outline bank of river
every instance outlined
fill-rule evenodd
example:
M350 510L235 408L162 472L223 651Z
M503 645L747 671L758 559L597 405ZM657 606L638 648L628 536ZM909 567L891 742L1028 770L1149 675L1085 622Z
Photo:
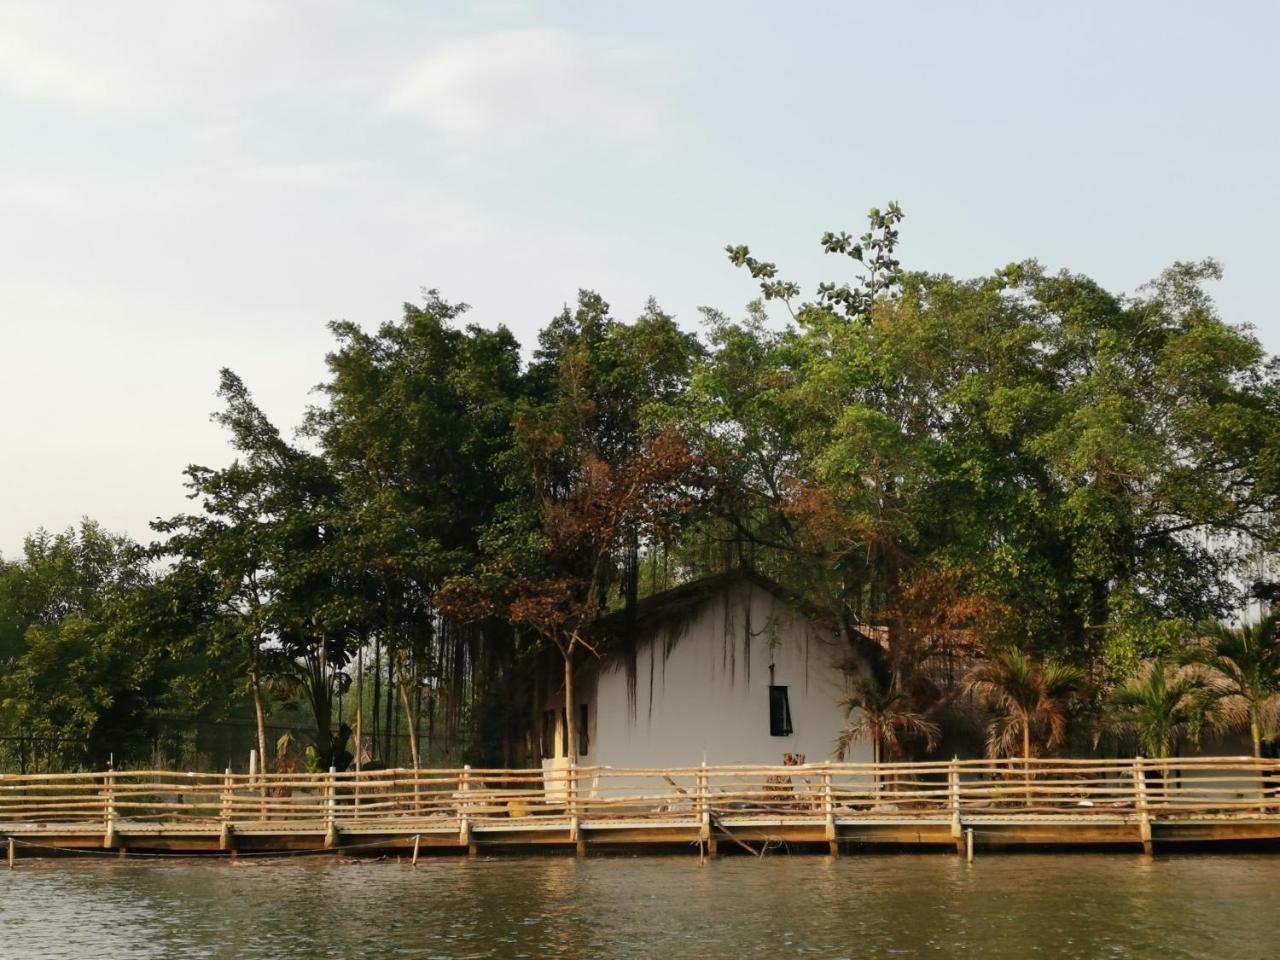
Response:
M912 957L1195 958L1258 960L1276 955L1280 914L1280 855L1166 855L1150 859L1130 854L984 855L971 867L949 855L850 855L837 860L776 852L762 860L727 858L700 867L695 858L427 860L415 870L396 862L244 861L201 862L27 861L12 873L0 872L0 958L53 960L224 958L514 958L523 957L616 958Z

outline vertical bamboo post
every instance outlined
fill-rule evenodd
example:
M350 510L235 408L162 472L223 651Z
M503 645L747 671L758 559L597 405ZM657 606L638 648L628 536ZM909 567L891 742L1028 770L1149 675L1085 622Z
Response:
M258 789L259 795L259 821L265 821L266 817L265 806L265 793L264 789L260 784L258 774L260 757L259 759L257 749L251 749L249 753L249 774L251 787Z
M459 800L458 804L459 820L459 843L467 847L469 856L474 857L477 853L476 847L473 841L467 796L470 790L470 782L469 777L470 765L466 763L459 775Z
M972 827L965 830L965 841L966 859L968 864L972 864L974 859L974 831Z
M828 848L830 856L839 856L839 849L834 814L834 806L832 788L832 777L829 764L823 770L821 781L822 785L822 798L825 826L825 834L828 844Z
M338 842L338 831L336 821L336 767L331 765L326 779L325 794L325 817L326 827L325 846L331 848L336 847Z
M116 829L117 813L115 805L115 770L108 770L104 775L104 828L103 849L110 849L116 846L117 840L117 833Z
M698 771L696 783L696 810L700 823L700 852L705 844L706 856L712 858L716 857L717 852L716 841L711 831L711 823L707 764L704 758Z
M221 825L219 846L220 850L229 850L232 845L232 825L233 793L234 788L232 771L229 765L225 771L221 796L220 817Z
M1254 762L1258 780L1259 798L1259 815L1266 816L1268 811L1267 796L1267 782L1266 770L1264 765L1266 761L1259 759L1255 759Z
M14 838L10 836L7 841L7 849L8 869L12 871L15 867L16 852L15 851L15 843Z
M951 833L956 845L957 854L964 852L965 847L960 814L960 786L958 757L953 757L948 769L948 799L951 815Z
M1140 755L1135 758L1133 765L1133 776L1135 795L1135 807L1139 821L1139 834L1144 853L1150 855L1153 851L1151 820L1147 797L1147 791L1143 759Z
M223 789L221 795L220 819L225 823L230 821L232 813L233 779L232 769L229 765L224 771Z
M582 836L580 822L581 818L578 783L578 772L576 762L571 760L568 767L568 797L570 820L570 840L574 843L576 857L581 858L585 856L585 844Z

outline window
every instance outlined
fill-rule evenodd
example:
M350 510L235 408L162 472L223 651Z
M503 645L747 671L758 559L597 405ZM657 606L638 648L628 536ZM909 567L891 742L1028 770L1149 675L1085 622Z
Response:
M793 731L787 686L769 685L769 692L770 732L772 736L790 736Z
M589 755L590 742L588 730L588 705L584 703L580 705L577 734L578 738L578 752L579 756Z
M560 714L560 739L561 747L559 757L567 757L569 752L568 731L567 708L561 707L559 712Z
M555 754L555 735L556 715L554 710L545 710L543 716L543 720L540 744L542 758L547 759L553 758Z

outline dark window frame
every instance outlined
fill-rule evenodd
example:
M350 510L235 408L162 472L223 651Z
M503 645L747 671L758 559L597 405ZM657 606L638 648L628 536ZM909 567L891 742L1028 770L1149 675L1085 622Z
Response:
M768 688L769 692L769 704L770 736L783 737L792 735L794 731L789 702L789 694L787 685L770 684Z
M542 759L553 759L555 755L555 710L544 710L542 728L539 744Z

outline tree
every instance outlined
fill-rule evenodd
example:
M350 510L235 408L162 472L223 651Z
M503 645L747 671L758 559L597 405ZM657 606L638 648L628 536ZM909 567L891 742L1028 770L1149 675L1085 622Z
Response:
M886 689L872 677L865 677L854 684L853 690L839 701L848 718L837 742L837 756L842 761L848 749L854 742L869 741L873 747L873 763L880 765L882 758L882 749L887 747L891 756L896 759L902 755L905 741L912 739L923 740L929 751L936 747L941 735L940 725L915 708L911 697L903 690Z
M700 463L676 433L661 421L666 406L682 393L698 345L652 303L633 325L612 320L607 305L597 294L582 291L575 312L566 310L545 329L530 372L528 396L515 412L515 447L508 462L508 485L515 495L499 512L482 537L483 558L471 574L453 579L443 600L446 608L462 618L502 617L532 638L532 648L554 648L563 666L564 723L570 761L577 758L574 676L578 650L593 651L589 628L608 607L614 594L623 604L635 601L638 553L669 543L705 485Z
M162 713L179 705L190 714L222 700L223 689L206 643L196 639L202 627L202 600L177 581L151 572L146 552L127 537L112 534L87 519L79 528L54 535L41 531L26 539L22 560L6 564L0 579L0 609L4 610L6 665L0 685L0 721L25 743L34 737L56 745L59 762L104 764L111 755L122 761L147 746ZM21 766L29 762L29 752L18 757Z
M330 547L337 536L336 484L322 459L285 441L256 404L239 376L224 368L218 393L227 406L213 418L229 430L238 459L222 470L193 465L186 470L189 497L199 501L200 511L153 523L153 528L169 537L154 549L158 557L171 558L183 578L208 583L218 626L210 633L246 682L253 703L259 755L265 769L268 755L265 729L264 692L269 679L303 690L315 717L317 747L322 756L331 753L331 707L334 679L348 661L347 604L341 602L342 587L331 566Z
M330 325L338 344L328 356L329 380L322 386L328 402L309 411L307 432L318 440L340 484L343 516L333 558L351 581L362 585L362 607L356 614L363 624L362 646L372 636L377 660L384 649L389 670L388 709L393 685L400 695L415 763L418 757L419 699L425 684L433 698L440 690L460 689L469 671L481 689L494 680L506 658L500 649L472 650L477 658L455 661L441 648L448 640L435 597L444 581L474 563L478 534L505 496L498 461L511 449L513 404L521 391L518 343L504 327L491 332L476 326L458 327L467 305L448 303L433 289L424 293L423 305L405 304L401 321L383 324L372 334L347 321ZM436 712L430 698L427 707L430 740ZM492 648L503 638L486 637ZM384 729L390 745L391 722Z
M1161 661L1149 661L1142 665L1138 674L1110 692L1107 720L1114 728L1134 734L1142 751L1149 757L1161 759L1169 757L1183 740L1197 744L1211 706L1212 696L1204 677L1197 671Z
M692 377L682 428L697 452L719 468L719 512L683 552L712 566L744 558L823 611L830 627L855 648L882 626L890 651L902 641L905 624L894 617L908 583L940 569L958 572L972 597L1004 605L1013 642L1074 664L1107 662L1113 671L1167 648L1185 624L1228 614L1240 601L1239 570L1247 552L1273 540L1280 492L1280 381L1253 335L1220 319L1206 288L1221 272L1212 261L1176 264L1133 297L1113 294L1086 277L1023 262L971 280L902 270L897 259L899 210L871 213L869 231L859 244L845 235L825 235L822 247L865 265L860 281L821 283L813 299L798 304L800 289L744 247L729 248L730 260L753 274L764 297L740 324L708 310L711 349ZM763 303L784 301L795 322L780 329L767 322Z
M1215 623L1189 652L1189 659L1205 669L1208 686L1215 698L1215 709L1223 725L1249 731L1254 757L1261 757L1263 743L1274 739L1280 731L1280 637L1277 632L1280 614L1272 613L1257 623L1230 627Z
M1015 755L1014 750L1020 746L1023 759L1030 759L1038 749L1055 750L1065 742L1073 700L1084 687L1084 674L1079 668L1053 660L1035 661L1018 647L1008 647L973 667L965 678L964 689L995 712L988 726L988 755L994 757Z

